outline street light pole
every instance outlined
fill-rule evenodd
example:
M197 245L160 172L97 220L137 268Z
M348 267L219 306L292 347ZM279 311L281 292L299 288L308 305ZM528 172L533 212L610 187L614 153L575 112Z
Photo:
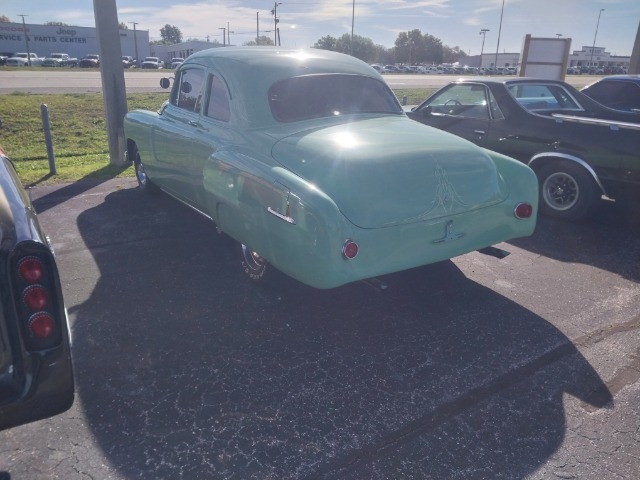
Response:
M593 65L592 60L593 60L593 56L595 47L598 29L601 16L601 13L606 9L602 8L599 12L597 24L595 32L593 44L591 52L590 60L589 64L589 68L590 70Z
M480 29L482 30L478 33L483 36L483 39L481 49L480 61L479 68L482 68L483 58L483 51L486 37L486 33L490 31L490 29Z
M139 66L138 46L137 43L136 24L137 26L138 22L129 22L133 24L134 38L135 55L136 57L135 61L136 63L136 67Z
M501 30L503 17L504 9L504 0L502 1L501 18L500 16L499 32L497 42L496 52L495 59L494 67L496 74L497 72L498 64L497 66L498 60L499 46L501 34Z
M28 64L31 68L31 61L29 44L29 40L28 36L24 17L29 15L19 14L21 15L18 15L22 17L23 29L25 37L26 46L27 52L27 56Z
M350 54L353 55L353 49L354 33L354 29L355 9L355 0L353 0L352 5L352 18L351 35L350 50Z

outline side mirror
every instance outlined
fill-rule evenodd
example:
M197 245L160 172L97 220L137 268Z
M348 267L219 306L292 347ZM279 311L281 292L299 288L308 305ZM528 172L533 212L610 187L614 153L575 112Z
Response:
M418 110L419 109L416 109L416 113L418 113L423 116L427 117L432 115L432 107L433 106L429 105L425 107Z
M161 88L166 89L170 87L170 79L168 78L164 77L160 79L160 84Z

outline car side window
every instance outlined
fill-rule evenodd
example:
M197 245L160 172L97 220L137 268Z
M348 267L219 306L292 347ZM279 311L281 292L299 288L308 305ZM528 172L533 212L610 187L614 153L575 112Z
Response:
M174 86L174 94L172 101L175 105L186 110L198 113L201 107L204 79L204 70L197 68L190 68L182 71L177 81L177 85Z
M539 111L551 110L555 111L562 110L582 110L577 102L562 86L553 84L515 84L508 86L508 90L515 100L526 109L534 112Z
M210 75L208 88L209 92L208 102L205 111L206 116L221 121L228 122L230 118L230 106L225 84L218 76Z
M489 107L493 99L492 111L494 108L499 112L497 104L484 85L472 84L465 84L463 85L455 85L449 88L432 98L429 104L432 114L440 114L479 119L490 119Z

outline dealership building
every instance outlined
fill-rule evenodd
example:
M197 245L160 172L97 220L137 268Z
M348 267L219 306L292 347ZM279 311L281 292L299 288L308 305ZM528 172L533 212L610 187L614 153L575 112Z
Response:
M40 57L45 57L52 53L66 53L73 57L80 59L86 55L100 53L97 36L96 27L87 27L48 25L40 25L0 22L0 54L9 56L14 53L27 51L27 43L29 52L35 53ZM120 30L120 39L122 54L136 58L136 52L139 59L149 56L150 49L149 42L149 32L145 30Z

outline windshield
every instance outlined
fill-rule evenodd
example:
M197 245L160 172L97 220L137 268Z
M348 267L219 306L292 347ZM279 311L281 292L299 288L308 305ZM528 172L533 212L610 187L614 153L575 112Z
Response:
M284 79L273 84L269 90L269 102L272 113L275 119L282 122L293 122L309 119L349 114L370 113L399 114L402 110L395 96L385 83L373 78L359 75L337 74L318 74Z

